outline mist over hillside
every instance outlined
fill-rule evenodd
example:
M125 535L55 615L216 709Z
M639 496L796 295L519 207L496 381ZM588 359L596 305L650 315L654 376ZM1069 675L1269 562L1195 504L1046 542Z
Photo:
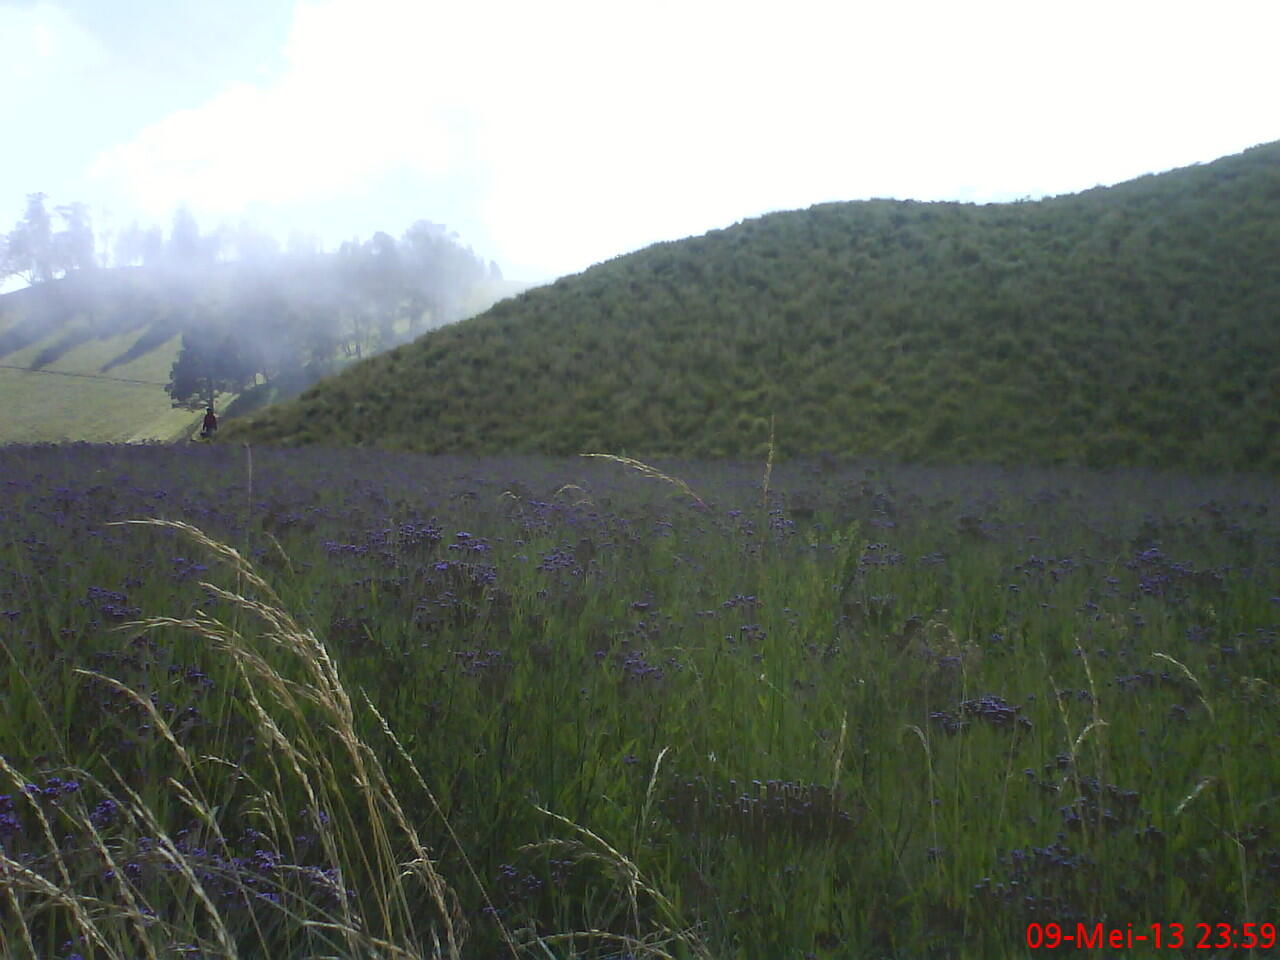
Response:
M761 456L773 431L780 454L875 455L932 462L994 461L1280 470L1280 270L1280 144L1269 144L1207 164L1048 200L983 206L879 200L830 204L762 217L695 238L655 245L504 302L484 314L363 363L227 432L236 439L287 444L354 443L437 452L502 450L726 457Z
M0 276L20 277L30 285L0 296L0 398L10 413L0 424L0 440L122 439L152 436L163 440L184 429L189 418L165 416L170 405L192 409L235 399L231 413L292 395L348 362L378 353L427 330L474 313L522 287L504 280L496 264L486 263L444 226L420 219L398 240L381 231L365 242L355 238L329 253L297 238L285 250L271 237L246 225L202 234L190 213L179 209L170 234L134 225L114 238L96 237L85 204L57 208L66 224L55 232L42 194L32 194L25 217L0 241ZM62 401L74 393L76 409L92 405L99 392L110 411L106 423L84 421Z

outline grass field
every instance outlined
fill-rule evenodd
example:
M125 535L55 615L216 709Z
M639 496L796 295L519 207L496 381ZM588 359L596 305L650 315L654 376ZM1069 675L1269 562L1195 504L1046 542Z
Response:
M0 447L0 672L1 954L7 957L415 957L990 958L1026 956L1029 923L1162 934L1118 956L1244 956L1232 943L1274 944L1279 877L1280 490L1274 479L823 464L656 464L688 489L610 461L436 458L351 451L82 446ZM149 517L170 525L109 525Z
M38 370L26 369L61 337L55 335L0 358L0 443L23 443L74 440L101 442L152 440L173 440L194 430L199 417L188 410L174 410L164 389L178 346L178 338L135 359L102 372L101 368L147 334L141 329L105 338L86 340Z

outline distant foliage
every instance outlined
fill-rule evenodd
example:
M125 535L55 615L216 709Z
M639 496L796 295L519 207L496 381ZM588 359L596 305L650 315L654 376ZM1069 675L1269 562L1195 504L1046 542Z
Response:
M879 200L831 204L766 216L695 238L652 246L499 304L484 315L362 364L242 427L236 437L283 443L364 443L434 452L515 450L558 454L602 450L635 455L762 456L773 418L779 454L877 455L932 462L1021 462L1280 470L1280 196L1280 143L1207 164L1045 201L983 206Z

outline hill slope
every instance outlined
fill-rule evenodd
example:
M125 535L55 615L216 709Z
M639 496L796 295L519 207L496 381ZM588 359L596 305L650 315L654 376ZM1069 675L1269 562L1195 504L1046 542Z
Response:
M0 443L79 440L98 442L182 439L196 431L202 414L174 407L165 389L182 344L183 332L198 324L240 331L245 344L271 338L272 330L292 323L294 334L305 334L305 324L296 318L296 288L306 286L308 296L324 302L330 291L317 282L314 270L289 277L282 268L268 285L256 276L259 287L267 287L274 300L262 304L232 296L239 283L234 265L217 264L185 277L162 269L138 267L87 270L0 295ZM316 379L303 370L281 372L238 397L224 393L218 400L219 412L231 415L279 395L291 396ZM464 316L529 287L523 283L489 280L460 296L456 308ZM330 343L329 367L345 362L341 344ZM391 325L398 335L407 326L400 316ZM376 341L363 346L382 349Z
M1197 468L1280 469L1280 144L1272 143L1208 164L1044 201L982 206L872 200L773 214L699 237L646 248L498 305L478 318L434 332L322 382L301 396L226 431L237 439L285 443L362 443L431 451L624 451L634 455L759 456L773 416L782 453L871 453L913 460L1143 464Z
M190 410L174 409L164 389L180 340L179 331L155 323L145 310L136 276L126 271L101 271L92 278L74 277L0 295L0 443L78 440L101 442L175 439L196 430L199 417Z

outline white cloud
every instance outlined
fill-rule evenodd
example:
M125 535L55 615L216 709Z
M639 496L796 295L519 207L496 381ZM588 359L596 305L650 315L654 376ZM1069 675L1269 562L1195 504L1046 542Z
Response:
M98 68L105 59L105 52L94 38L71 19L64 11L49 3L39 3L30 7L0 6L0 84L12 95L21 90L38 90L51 83L65 84L69 75L81 74Z
M181 202L212 214L231 214L256 205L290 204L357 187L402 166L435 176L449 169L452 152L451 136L429 96L418 96L411 86L410 64L389 60L389 44L376 44L377 30L395 26L382 19L358 21L353 5L333 4L328 7L299 6L289 49L289 67L281 79L269 85L236 85L200 106L170 115L95 160L94 175L124 185L149 216L162 216Z
M865 196L983 199L1072 190L1217 156L1280 135L1274 117L1273 43L1280 16L1271 0L1200 5L1132 0L1089 0L1069 6L1020 2L777 3L706 2L424 3L413 0L329 0L298 5L287 49L287 70L270 85L242 85L158 123L97 159L97 174L122 186L155 217L183 201L212 214L360 195L406 170L423 194L404 199L416 216L433 197L477 183L482 199L474 212L498 247L484 252L542 274L571 270L651 241L703 231L766 210Z

